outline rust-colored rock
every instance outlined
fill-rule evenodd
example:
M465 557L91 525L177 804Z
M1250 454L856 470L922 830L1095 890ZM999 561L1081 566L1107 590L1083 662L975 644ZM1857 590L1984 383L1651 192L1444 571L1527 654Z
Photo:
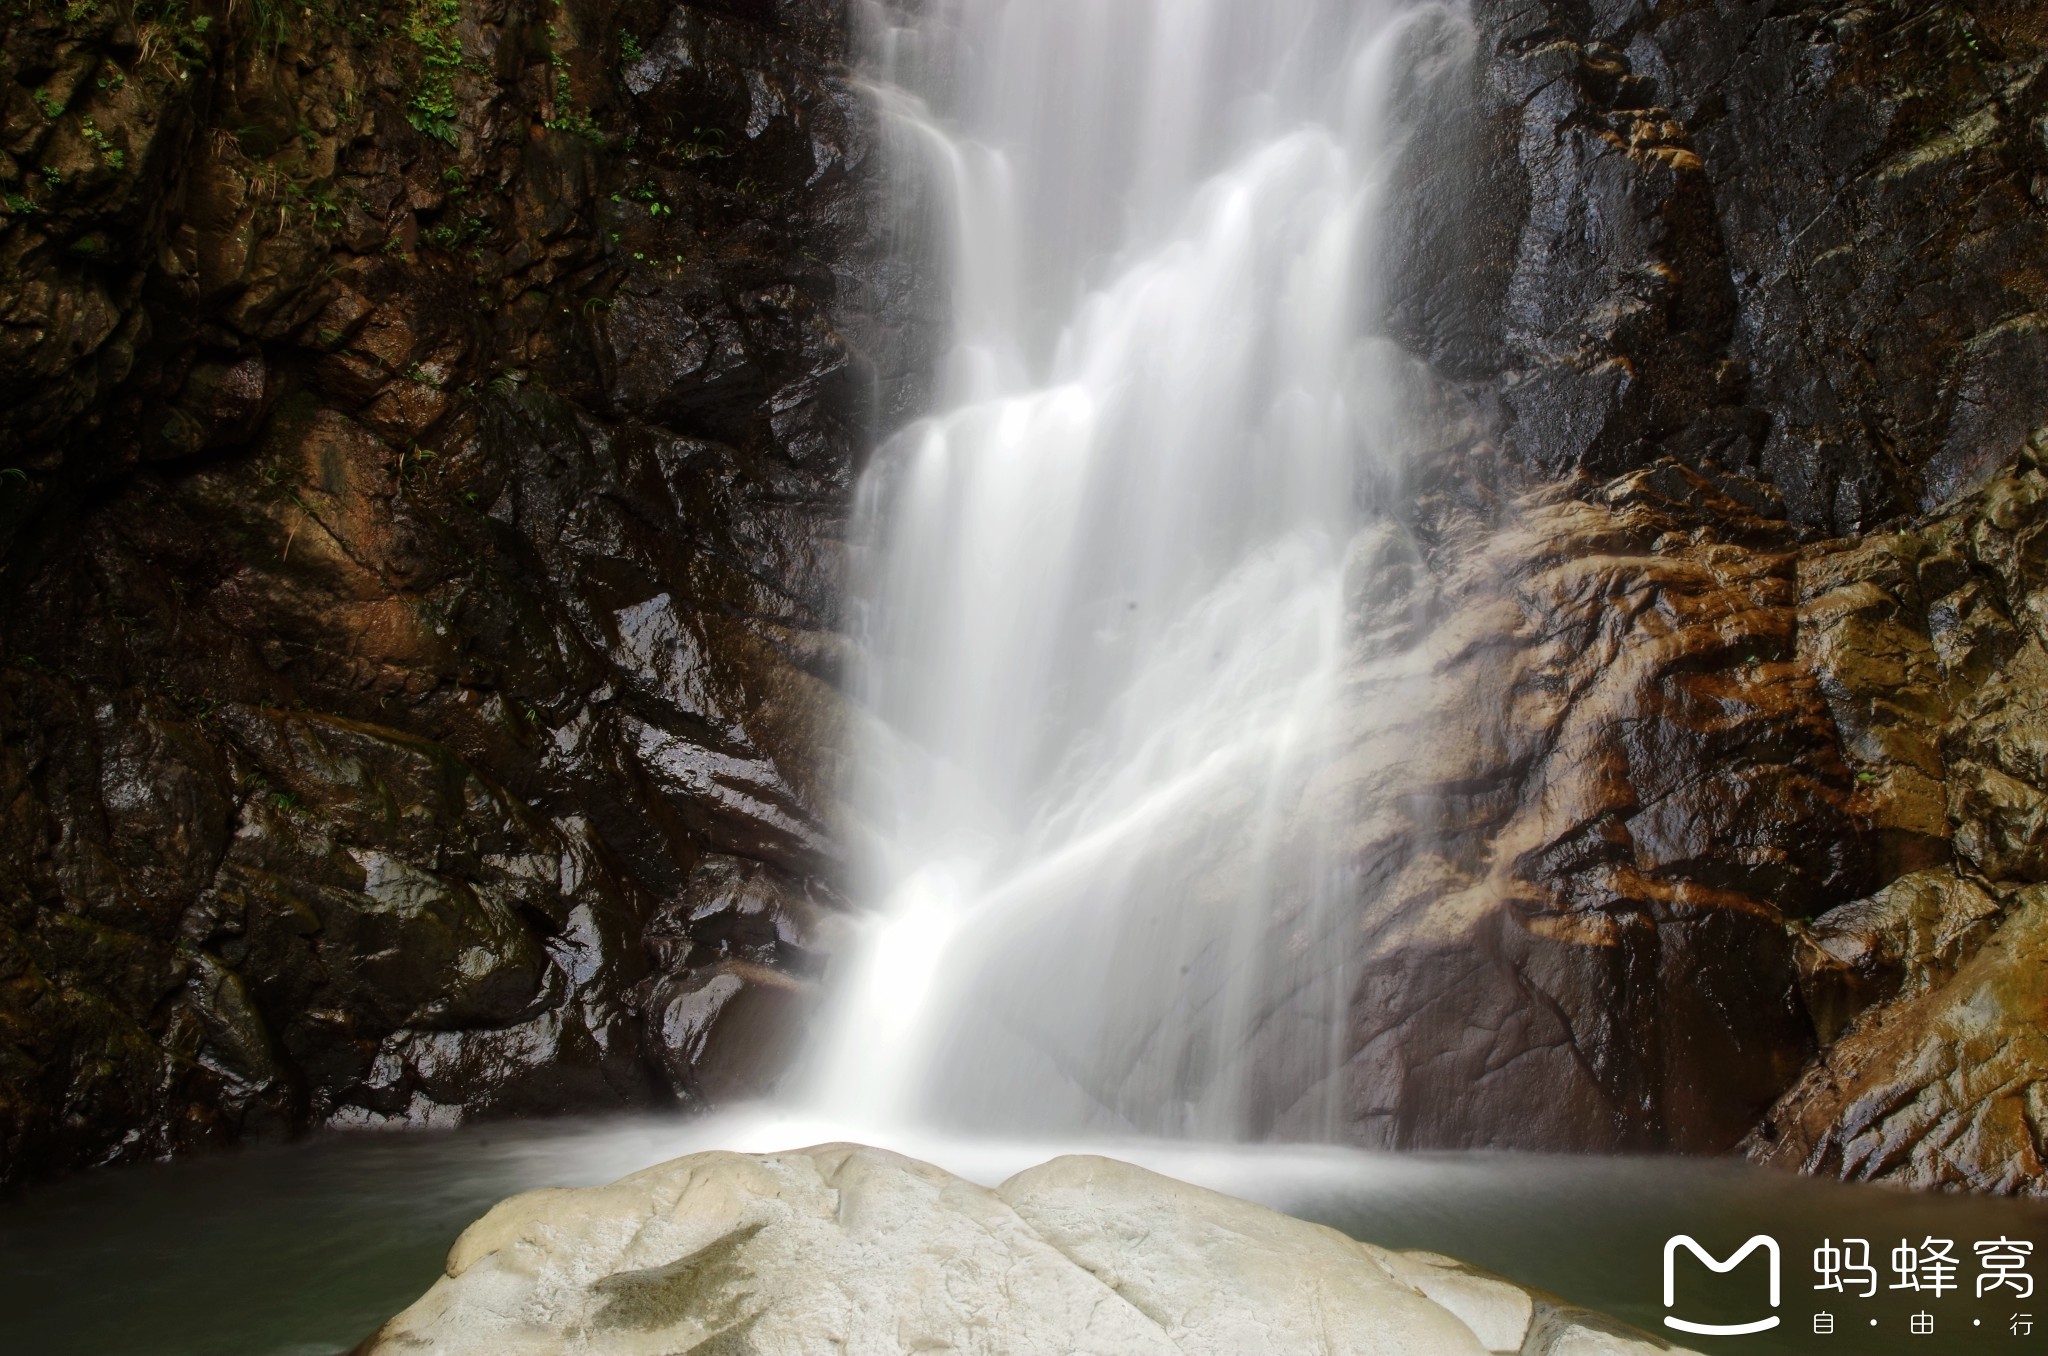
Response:
M1920 1186L2048 1194L2041 1147L2048 1050L2041 1038L2043 930L2040 884L2048 875L2048 750L2042 601L2048 580L2048 484L2032 447L2021 461L1945 511L1868 542L1827 544L1810 551L1802 575L1825 584L1821 599L1854 598L1859 615L1882 620L1855 644L1819 644L1810 656L1823 681L1858 698L1840 707L1845 747L1862 768L1861 808L1884 834L1910 821L1914 856L1942 862L1824 914L1801 934L1808 1005L1829 1044L1745 1142L1751 1156L1816 1172Z
M1812 1050L1786 924L1860 881L1851 775L1838 756L1820 688L1797 662L1797 550L1783 525L1747 509L1701 476L1668 462L1583 497L1541 491L1509 507L1505 523L1447 541L1435 558L1451 567L1419 596L1373 599L1360 630L1385 639L1374 619L1422 611L1431 621L1419 648L1362 660L1352 679L1358 732L1325 793L1351 827L1344 848L1360 881L1358 918L1341 967L1352 979L1343 1118L1363 1141L1380 1145L1723 1150L1739 1138ZM1411 722L1389 734L1385 715L1407 709ZM1293 1088L1308 1108L1320 1090Z

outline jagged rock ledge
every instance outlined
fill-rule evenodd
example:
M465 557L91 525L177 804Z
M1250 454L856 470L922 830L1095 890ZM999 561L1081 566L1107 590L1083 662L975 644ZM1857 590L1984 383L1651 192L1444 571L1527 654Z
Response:
M829 1349L850 1356L944 1349L968 1356L1056 1352L1090 1356L1311 1356L1340 1352L1374 1356L1643 1356L1676 1350L1658 1339L1431 1253L1388 1251L1258 1206L1099 1156L1064 1156L1019 1174L991 1191L914 1159L841 1143L761 1157L713 1151L677 1159L600 1188L533 1191L502 1202L462 1234L448 1257L446 1277L359 1348L353 1356L702 1353L706 1356L799 1356Z

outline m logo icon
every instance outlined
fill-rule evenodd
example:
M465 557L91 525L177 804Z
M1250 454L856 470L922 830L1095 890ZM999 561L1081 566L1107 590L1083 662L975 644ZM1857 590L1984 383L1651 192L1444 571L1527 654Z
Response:
M1667 1310L1676 1306L1676 1256L1681 1247L1689 1251L1712 1272L1724 1274L1733 1270L1760 1248L1766 1253L1769 1264L1769 1304L1774 1310L1781 1302L1781 1266L1779 1245L1775 1239L1766 1235L1753 1236L1725 1261L1717 1260L1689 1235L1677 1235L1667 1240L1663 1254L1663 1298ZM1670 1328L1693 1334L1727 1336L1758 1333L1776 1327L1781 1320L1775 1315L1746 1323L1728 1324L1709 1324L1690 1322L1667 1313L1663 1321Z

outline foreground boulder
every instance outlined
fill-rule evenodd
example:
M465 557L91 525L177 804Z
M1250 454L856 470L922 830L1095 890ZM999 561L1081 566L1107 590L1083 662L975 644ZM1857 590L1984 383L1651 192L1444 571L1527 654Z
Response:
M763 1157L711 1152L674 1160L598 1189L532 1191L503 1202L463 1233L449 1256L446 1277L360 1348L354 1356L574 1353L609 1356L799 1356L828 1350L858 1356L924 1351L1112 1356L1481 1356L1637 1356L1671 1349L1659 1341L1431 1254L1387 1252L1301 1220L1104 1158L1070 1155L1027 1170L991 1192L927 1164L863 1146L831 1145Z

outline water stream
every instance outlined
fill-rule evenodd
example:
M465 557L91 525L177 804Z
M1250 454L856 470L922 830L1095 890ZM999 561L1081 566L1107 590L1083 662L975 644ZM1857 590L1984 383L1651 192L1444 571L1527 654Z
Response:
M1334 1138L1346 987L1331 939L1348 903L1311 788L1328 735L1361 534L1399 504L1406 460L1405 357L1375 330L1375 222L1410 129L1451 89L1469 54L1467 28L1441 6L1327 0L933 0L908 24L871 12L876 87L907 201L939 203L928 231L908 233L949 280L953 307L935 411L881 447L862 491L856 594L865 662L856 693L871 717L856 755L860 897L879 907L859 950L843 970L807 1085L813 1106L870 1125L940 1124L991 1131L1134 1131L1230 1140L1252 1132L1253 1102L1282 1105L1290 1138ZM1290 1069L1244 1067L1254 1030L1284 1021Z
M483 1127L423 1136L338 1136L195 1162L108 1172L43 1187L0 1215L0 1348L50 1356L321 1356L346 1347L430 1284L453 1234L502 1195L535 1186L593 1184L698 1148L768 1151L842 1137L882 1143L986 1182L1070 1148L1114 1153L1398 1246L1434 1247L1647 1325L1657 1322L1657 1251L1667 1233L1693 1232L1723 1252L1752 1232L1775 1231L1795 1259L1824 1236L2043 1237L2041 1211L2007 1201L1913 1198L1720 1163L1490 1156L1396 1156L1232 1141L1339 1138L1346 982L1334 939L1357 888L1324 840L1333 805L1317 784L1344 671L1361 660L1355 601L1397 520L1421 431L1406 357L1378 331L1376 228L1412 133L1456 97L1472 38L1454 9L1392 0L922 0L912 10L875 0L867 12L873 91L888 129L907 245L948 280L951 316L933 411L880 447L862 489L855 601L863 655L852 833L867 924L831 974L832 1003L780 1108L706 1119ZM1918 1351L1899 1296L1857 1310L1856 1352ZM2017 1348L1958 1297L1944 1310L1943 1351ZM1794 1293L1785 1330L1706 1351L1805 1352L1811 1296Z

